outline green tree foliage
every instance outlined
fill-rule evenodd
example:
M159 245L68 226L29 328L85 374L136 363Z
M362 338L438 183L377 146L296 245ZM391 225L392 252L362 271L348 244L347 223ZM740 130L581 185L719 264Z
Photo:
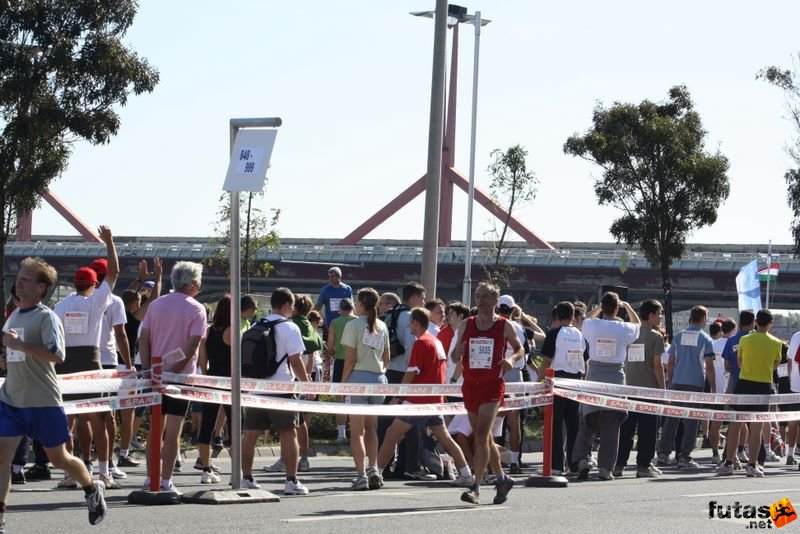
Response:
M240 253L242 274L245 279L245 291L250 293L250 283L251 277L259 276L266 277L273 268L267 261L259 261L257 257L258 253L266 249L273 249L279 247L280 239L276 227L280 217L280 209L264 210L257 205L258 201L263 198L263 191L258 193L248 193L240 194L240 215L240 232L241 248ZM225 263L229 271L231 216L230 194L226 192L220 196L220 206L217 212L217 221L215 225L216 242L221 244L215 257L207 261L208 265L220 260Z
M85 140L93 144L106 144L119 130L120 120L114 106L126 104L129 95L151 92L158 82L158 72L123 43L122 39L133 21L138 7L134 0L0 0L0 176L0 270L4 264L2 248L16 229L17 217L35 209L51 181L66 169L74 141ZM4 295L0 283L0 299Z
M526 159L528 155L527 150L520 145L515 145L506 150L496 149L491 152L492 161L487 169L491 176L490 193L493 199L500 204L506 206L506 215L499 233L495 228L493 232L495 238L492 253L494 257L494 265L485 269L489 278L503 285L508 285L512 269L503 263L503 253L507 237L510 220L514 209L531 202L535 198L538 181L533 171L528 170Z
M668 99L660 104L645 100L638 105L618 103L607 109L599 105L594 110L592 127L588 132L571 136L564 145L564 152L587 160L599 166L604 174L593 184L600 205L611 205L623 213L611 224L610 233L620 242L639 247L649 261L661 274L666 303L666 324L671 337L671 264L682 256L688 235L695 230L716 222L718 208L729 195L728 160L721 153L709 154L704 149L705 133L686 86L677 86L670 89Z
M786 98L786 107L789 113L789 118L795 129L795 138L787 147L787 152L793 160L796 167L786 171L784 175L787 185L788 196L787 201L793 213L793 219L791 227L794 242L795 256L800 256L800 69L800 53L795 59L794 69L790 70L775 66L771 66L763 69L757 74L757 79L762 79L783 90Z

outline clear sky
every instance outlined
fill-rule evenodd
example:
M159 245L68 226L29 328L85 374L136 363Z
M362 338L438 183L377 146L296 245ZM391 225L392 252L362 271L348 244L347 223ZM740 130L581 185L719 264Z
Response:
M283 209L278 231L285 237L342 238L426 171L434 22L408 15L409 11L433 9L434 0L267 1L141 0L140 11L125 39L160 71L161 81L152 94L132 98L122 111L121 133L107 146L77 145L68 170L52 183L52 190L91 225L109 224L117 235L209 236L212 229L228 159L228 120L232 117L280 116L282 120L268 176L265 206ZM480 1L463 5L492 20L481 35L476 183L488 189L489 151L520 143L529 150L528 164L541 181L535 202L518 213L525 223L548 241L611 241L608 228L617 211L597 206L591 183L598 172L590 163L563 154L566 137L589 128L594 105L664 99L671 85L687 84L707 132L707 150L719 150L730 159L731 194L719 213L718 223L689 237L692 243L791 243L783 172L792 164L784 149L793 135L780 91L754 78L760 67L773 64L790 65L800 46L796 30L800 4L793 0L763 2L697 0L536 2L528 0ZM472 26L463 25L460 34L459 105L456 166L466 176L468 172L473 43ZM421 239L424 202L421 197L367 237ZM34 234L76 234L47 206L35 214ZM466 194L455 192L454 239L465 239ZM478 240L493 225L486 211L476 209L474 236Z

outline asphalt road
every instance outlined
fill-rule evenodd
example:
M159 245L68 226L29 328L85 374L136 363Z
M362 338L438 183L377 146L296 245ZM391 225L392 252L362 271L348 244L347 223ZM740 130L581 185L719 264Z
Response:
M571 480L568 488L524 488L524 480L537 469L542 454L527 454L525 460L535 464L522 475L516 477L519 482L504 505L490 505L495 490L484 486L481 506L466 505L459 500L461 489L449 487L448 482L387 481L386 487L377 491L355 492L348 489L354 473L350 457L311 457L311 472L302 474L301 479L312 491L307 497L283 497L283 475L259 471L256 477L263 488L281 496L280 503L218 505L128 506L128 492L141 486L144 476L144 467L131 469L122 489L107 492L109 512L101 526L89 527L81 490L54 490L56 480L14 486L8 500L7 533L35 533L100 532L113 533L187 533L264 532L276 528L283 534L374 532L378 533L477 532L518 532L522 531L619 533L624 532L738 532L748 529L750 519L709 519L709 502L759 506L771 504L785 497L800 506L800 472L782 463L768 464L766 478L754 479L741 475L721 478L712 473L707 449L695 455L702 467L691 472L668 467L660 479L635 479L633 471L626 471L624 478L608 482L598 481L594 474L585 482ZM200 474L192 468L194 457L186 459L182 473L174 475L175 484L184 491L209 488L199 484ZM228 482L229 459L214 460L224 470L223 482ZM257 470L272 463L273 457L256 459ZM785 526L785 531L800 530L800 520Z

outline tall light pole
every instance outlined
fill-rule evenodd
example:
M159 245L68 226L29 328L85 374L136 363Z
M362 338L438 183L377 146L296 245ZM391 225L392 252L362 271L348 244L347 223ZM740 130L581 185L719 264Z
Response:
M426 191L425 223L423 240L422 283L431 295L436 295L436 262L438 254L438 246L435 242L439 233L438 219L441 185L441 156L444 100L444 39L439 32L463 22L474 24L476 37L473 76L472 126L471 137L469 191L465 275L462 300L469 306L471 287L471 271L472 213L474 201L474 178L478 67L480 27L489 23L489 19L481 19L479 10L475 15L467 15L467 8L452 4L444 6L437 0L436 11L427 11L411 12L412 15L435 19L436 24L434 50L434 59L429 138L428 166ZM442 103L440 109L434 109L438 103ZM446 8L447 18L441 15ZM441 78L441 86L437 85ZM451 100L456 95L450 95ZM434 155L434 149L439 152Z
M474 25L475 32L473 75L472 107L470 149L469 184L467 218L467 231L465 247L465 272L462 293L462 302L469 307L471 302L472 284L471 274L472 268L472 233L474 198L475 166L478 85L480 38L481 26L488 24L490 20L481 18L481 11L476 11L474 16L471 20L466 17L464 21Z

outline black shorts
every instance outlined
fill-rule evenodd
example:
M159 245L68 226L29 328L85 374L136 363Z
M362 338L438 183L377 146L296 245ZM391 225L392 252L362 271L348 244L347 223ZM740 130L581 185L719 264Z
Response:
M296 412L273 410L254 408L244 408L244 414L243 429L246 431L265 431L271 428L276 431L289 430L298 427L298 413Z
M740 378L736 386L734 393L738 395L768 395L772 394L772 384L752 381ZM730 407L735 411L760 412L769 412L769 404L755 404L751 405L743 404L734 404Z
M332 383L342 383L342 377L344 366L344 360L334 359L332 379Z
M187 415L190 401L173 398L163 394L162 399L162 415L174 415L184 417Z

